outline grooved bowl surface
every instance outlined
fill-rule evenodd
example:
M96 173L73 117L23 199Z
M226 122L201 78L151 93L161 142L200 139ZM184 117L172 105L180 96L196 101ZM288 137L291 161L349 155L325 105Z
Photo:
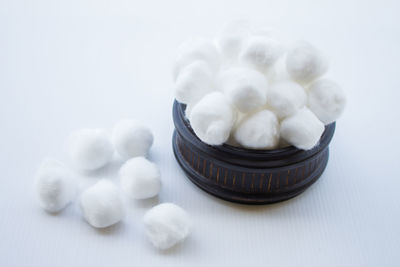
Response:
M173 108L173 116L175 127L173 138L173 148L176 159L189 179L203 190L225 200L247 204L267 204L287 200L301 193L311 185L321 176L328 162L329 152L328 146L333 136L335 128L335 123L327 125L318 145L307 151L301 150L291 146L286 148L274 150L250 150L227 145L217 146L211 146L204 143L195 135L184 115L185 105L175 102Z

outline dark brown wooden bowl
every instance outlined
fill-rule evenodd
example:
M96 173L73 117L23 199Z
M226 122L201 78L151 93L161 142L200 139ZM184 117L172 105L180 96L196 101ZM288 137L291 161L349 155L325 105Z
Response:
M173 118L175 126L173 137L173 148L176 159L189 179L195 184L205 191L220 198L230 201L247 204L268 204L283 201L296 196L301 193L314 183L322 174L327 164L329 155L329 145L335 130L335 123L327 125L318 145L307 151L301 150L292 146L274 150L253 150L234 147L229 145L211 146L204 143L196 136L184 114L186 106L175 101L173 107Z

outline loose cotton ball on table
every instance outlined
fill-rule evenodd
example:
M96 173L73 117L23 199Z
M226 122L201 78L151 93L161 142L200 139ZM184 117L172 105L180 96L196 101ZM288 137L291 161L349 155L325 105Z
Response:
M96 228L104 228L110 226L119 222L123 218L124 214L124 206L118 188L110 181L103 179L87 189L81 194L80 199L80 206L84 217L89 224Z
M143 220L146 234L149 239L154 246L159 249L167 249L181 242L186 238L189 233L190 229L190 222L189 218L187 214L183 209L176 205L171 203L164 203L154 207L148 211L145 215Z
M35 188L39 202L42 208L49 212L58 212L67 206L75 198L77 191L77 186L75 178L72 172L63 165L62 163L52 159L45 159L37 171L35 179Z
M313 113L326 125L333 122L339 118L343 111L346 104L346 98L344 93L342 89L334 82L327 79L321 79L314 82L310 85L308 96L308 106Z
M284 119L281 123L281 128L280 134L286 141L300 149L308 150L314 147L318 142L324 130L324 124L307 108L305 107L298 111L294 114Z
M235 111L225 96L220 92L214 92L207 95L198 102L191 110L189 119L192 127L197 136L204 142L211 145L220 145L227 141L235 121L236 116Z
M150 129L146 126L136 121L132 120L120 120L114 127L112 134L112 142L115 148L119 155L126 159L138 156L144 156L147 154L153 143L154 139L153 135Z
M161 176L160 172L157 166L143 157L136 157L127 161L121 168L119 172L121 183L122 190L131 198L136 199L143 199L150 198L155 196L159 193L161 186L160 176Z
M101 129L82 129L71 134L69 142L69 154L73 162L78 169L89 171L94 170L104 166L111 160L113 153L113 148L107 133Z

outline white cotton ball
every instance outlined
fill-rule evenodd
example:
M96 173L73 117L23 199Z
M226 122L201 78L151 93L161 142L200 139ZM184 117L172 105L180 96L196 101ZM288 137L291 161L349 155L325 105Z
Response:
M255 149L273 149L277 147L279 143L279 122L277 118L274 113L268 110L262 110L262 111L252 114L244 118L237 128L234 133L234 137L237 142L241 145L246 148Z
M227 141L235 121L235 111L224 95L220 92L214 92L207 95L198 102L192 109L189 120L192 128L199 139L210 145L220 145Z
M119 173L121 181L121 186L123 191L130 197L134 199L143 199L150 198L155 196L159 193L161 186L160 176L161 176L160 172L157 166L143 157L136 157L127 161L120 169Z
M304 107L291 116L284 119L281 123L280 133L282 138L299 149L308 150L314 147L318 143L321 136L324 131L324 125L308 108Z
M217 45L221 52L223 56L225 61L228 63L236 61L239 53L245 40L250 36L251 32L251 28L248 22L241 20L236 20L238 21L233 21L225 24L222 29L219 33L216 39Z
M35 187L39 202L42 208L49 212L58 212L67 206L75 198L77 191L76 181L71 171L65 167L62 163L52 159L45 159L40 166L35 177Z
M79 169L86 170L94 170L104 166L111 160L113 153L113 148L110 142L107 134L104 130L100 129L82 129L71 134L69 142L69 153L71 158L73 162Z
M308 94L308 106L313 113L326 125L335 121L339 118L343 111L345 107L346 103L346 98L344 93L340 86L334 82L327 79L320 79L311 84Z
M305 91L300 85L294 82L288 81L282 81L271 84L267 95L268 99L267 103L273 112L277 115L279 119L286 117L294 113L301 108L306 104L307 98Z
M154 139L153 135L150 129L146 126L134 120L124 119L118 122L114 127L111 140L116 150L122 157L126 159L138 156L144 156L147 154L153 143Z
M215 72L218 68L220 64L220 55L215 45L212 41L206 39L200 38L193 38L195 39L190 39L179 46L178 50L178 54L176 58L173 70L173 76L175 80L183 69L190 64L198 60L204 61L210 68L211 72Z
M167 249L181 242L186 238L190 231L190 222L189 218L187 214L183 209L176 205L171 203L164 203L156 206L149 210L145 215L143 220L146 234L149 239L154 246L159 249Z
M238 68L231 68L222 73L220 79L221 86L223 91L230 99L234 105L240 112L247 113L255 110L265 105L266 105L268 84L265 76L257 71L250 69L236 67Z
M175 83L175 96L178 101L185 104L194 103L198 102L203 96L215 90L215 87L213 81L213 74L210 69L208 65L203 61L198 60L190 64L184 68L182 70L178 76Z
M290 75L294 80L303 84L307 84L325 73L328 68L328 61L322 53L309 43L305 42L298 42L290 49L287 55L286 60L286 64L287 70Z
M187 104L185 108L185 116L188 120L190 117L190 115L194 105L192 104Z
M103 179L87 189L81 194L80 199L80 206L84 217L88 223L94 227L99 228L104 228L112 225L122 220L124 213L124 206L117 187L110 181Z
M281 57L284 52L284 48L282 44L276 40L265 36L254 36L247 39L239 55L240 61L262 72L265 72L271 69L275 62Z

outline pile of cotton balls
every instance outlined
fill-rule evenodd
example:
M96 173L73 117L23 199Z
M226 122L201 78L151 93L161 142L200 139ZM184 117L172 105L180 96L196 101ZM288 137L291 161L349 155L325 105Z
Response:
M332 123L342 114L346 101L343 91L335 82L322 77L328 69L328 60L317 48L306 42L296 42L287 46L271 32L249 26L247 22L234 22L226 25L215 40L199 38L190 40L181 45L174 65L175 96L178 101L186 105L186 115L193 130L200 140L210 145L221 145L225 143L250 149L274 149L292 144L299 149L308 150L317 145L326 125Z
M108 164L114 156L114 152L126 161L122 165L119 170L120 188L109 179L100 179L93 185L86 188L80 193L79 200L80 208L85 219L90 225L96 228L105 228L120 222L124 217L126 208L124 196L131 199L145 199L157 196L161 188L161 174L156 164L152 163L145 157L153 143L153 134L149 128L133 120L122 120L116 124L110 138L106 130L100 129L82 129L71 134L69 141L69 156L76 170L85 172L97 170ZM79 192L78 180L75 173L64 164L54 159L45 159L37 171L35 187L39 202L42 208L51 213L59 212L76 199ZM161 249L167 249L183 241L189 233L189 221L187 213L181 208L171 203L163 203L152 208L145 215L143 221L146 234L154 246Z

